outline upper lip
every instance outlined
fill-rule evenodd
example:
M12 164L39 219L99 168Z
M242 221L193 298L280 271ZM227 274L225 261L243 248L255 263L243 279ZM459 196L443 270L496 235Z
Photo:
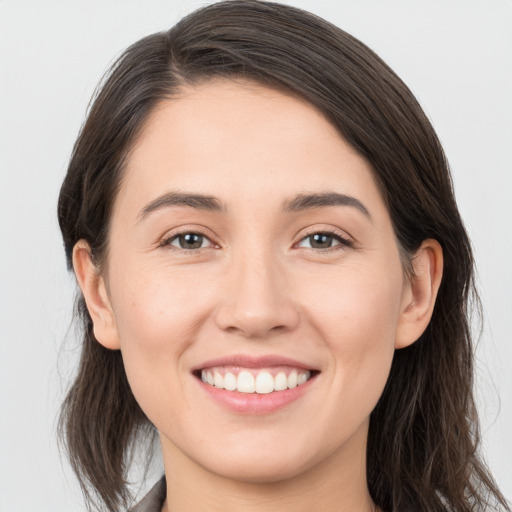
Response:
M232 355L218 358L206 361L192 370L192 372L218 366L234 366L246 368L266 368L274 366L288 366L300 369L309 370L313 370L310 365L304 363L287 357L276 355L252 356L244 354L234 354Z

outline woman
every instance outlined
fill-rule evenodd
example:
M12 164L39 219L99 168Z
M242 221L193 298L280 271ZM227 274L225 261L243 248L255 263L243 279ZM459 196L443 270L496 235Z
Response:
M125 483L127 465L135 443L159 431L166 477L135 510L382 510L483 510L508 506L477 454L478 424L472 394L472 349L468 321L468 303L473 295L473 258L454 199L448 169L439 141L412 94L388 67L362 43L317 17L291 7L254 1L220 2L190 15L166 33L152 35L131 46L117 62L97 96L77 142L59 198L59 216L67 257L81 288L79 308L85 329L80 370L63 407L62 424L73 466L86 493L112 511L130 505Z

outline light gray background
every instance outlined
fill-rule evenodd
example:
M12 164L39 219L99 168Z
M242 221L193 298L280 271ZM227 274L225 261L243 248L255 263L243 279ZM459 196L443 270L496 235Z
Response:
M55 439L55 416L77 356L73 330L69 328L74 280L67 274L55 212L59 187L91 93L107 66L128 45L143 36L169 26L205 1L76 1L0 0L0 405L0 512L52 511L83 511L82 499L65 460L61 461ZM474 243L479 271L479 282L485 309L485 326L478 352L478 393L482 413L483 451L506 496L512 498L512 377L512 291L512 167L512 0L349 1L295 0L291 3L319 14L363 40L392 66L417 95L437 130L451 162L459 205Z

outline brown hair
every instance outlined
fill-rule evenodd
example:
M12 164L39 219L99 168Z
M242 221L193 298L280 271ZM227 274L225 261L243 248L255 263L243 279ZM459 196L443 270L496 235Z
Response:
M340 135L371 164L389 210L401 250L409 259L424 239L433 238L441 243L444 256L444 276L430 324L419 340L408 348L397 350L383 395L371 415L367 454L367 479L372 498L382 510L474 511L507 504L477 453L479 430L473 395L473 351L469 321L471 298L478 302L473 283L473 260L470 245L455 202L448 166L436 133L410 91L386 64L366 46L342 30L309 13L287 6L254 0L232 0L205 7L184 18L169 31L148 36L127 49L112 68L97 95L75 146L59 198L58 215L70 270L73 244L85 238L100 269L107 253L110 212L122 177L124 159L155 104L176 94L182 86L217 77L244 78L299 95L318 108L339 131ZM151 434L151 426L133 397L127 381L120 352L106 350L95 339L83 297L78 297L77 308L85 331L79 371L62 408L61 426L72 464L88 499L98 498L110 512L127 505L126 472L135 440Z

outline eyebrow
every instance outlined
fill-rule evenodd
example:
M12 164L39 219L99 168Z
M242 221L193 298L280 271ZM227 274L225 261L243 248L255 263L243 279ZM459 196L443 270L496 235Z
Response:
M153 212L160 209L173 206L186 206L202 210L216 212L222 212L226 210L220 200L215 197L201 194L184 193L176 192L169 192L160 196L146 205L138 214L138 220L140 221Z
M283 211L290 212L295 212L310 209L334 206L346 206L355 208L365 215L371 220L371 216L368 210L363 203L354 197L342 194L331 192L326 193L300 194L291 199L284 202L282 206Z
M175 206L185 206L197 209L214 212L225 212L228 210L219 199L213 196L199 194L176 192L169 192L160 196L149 203L138 213L138 223L152 213L160 209ZM345 206L352 207L358 210L371 220L371 216L368 210L363 203L354 197L343 194L331 192L324 193L299 194L292 198L284 201L281 208L285 212L297 212L312 209L334 206Z

